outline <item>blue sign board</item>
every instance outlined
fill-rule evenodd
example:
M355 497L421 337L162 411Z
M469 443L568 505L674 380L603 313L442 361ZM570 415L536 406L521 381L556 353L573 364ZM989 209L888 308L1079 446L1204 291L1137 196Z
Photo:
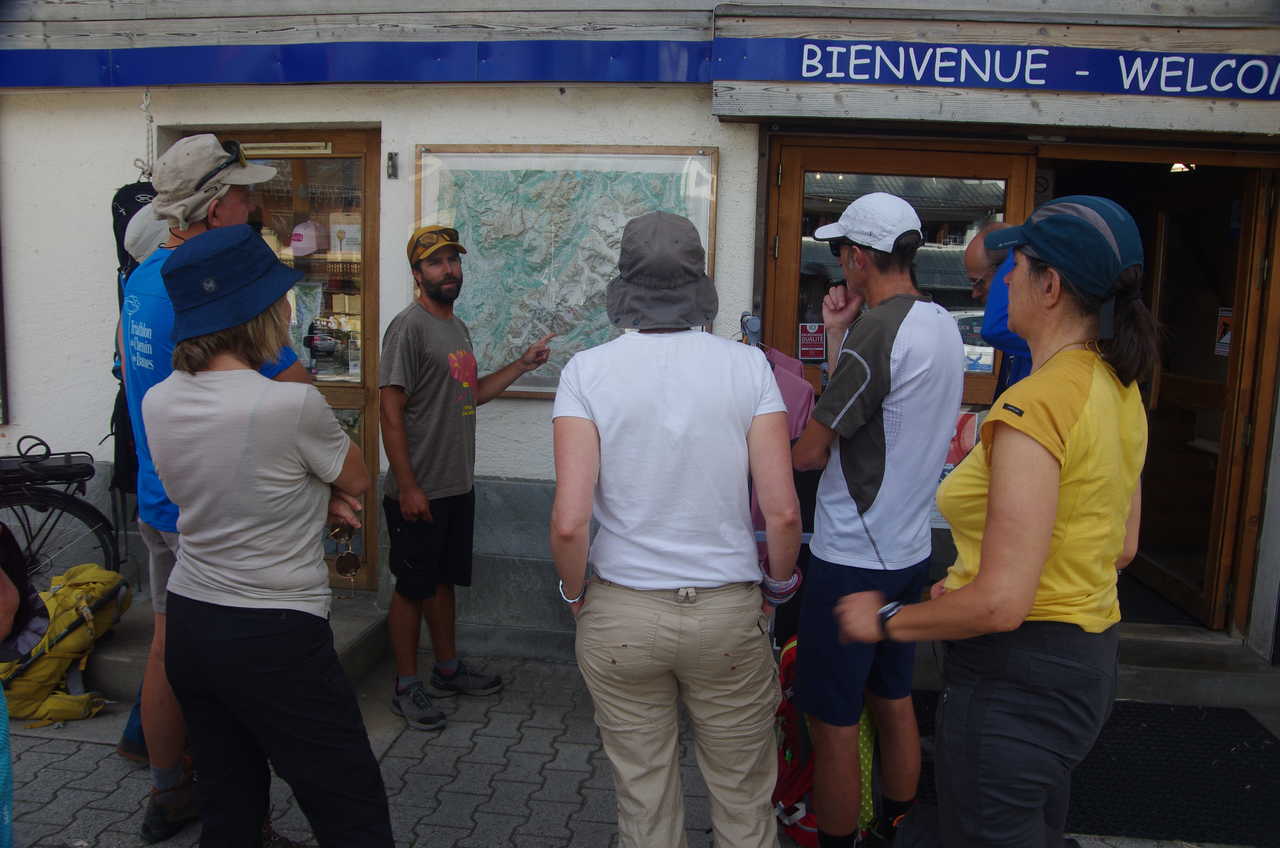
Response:
M950 44L876 41L716 38L710 41L616 41L570 40L403 42L359 42L277 45L215 45L111 50L0 50L0 87L76 87L202 84L373 83L394 82L514 82L708 83L715 80L975 88L1255 100L1280 100L1280 55L1181 53L1050 46Z
M1146 52L1067 47L917 43L882 41L825 41L794 39L747 39L719 38L715 40L712 75L718 80L744 80L870 84L1079 92L1234 99L1280 99L1280 56L1262 55Z

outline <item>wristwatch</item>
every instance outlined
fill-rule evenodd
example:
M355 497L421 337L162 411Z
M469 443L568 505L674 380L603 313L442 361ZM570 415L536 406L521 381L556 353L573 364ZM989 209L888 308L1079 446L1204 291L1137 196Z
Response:
M904 605L897 601L893 601L886 604L878 610L877 614L881 639L883 641L892 642L893 640L888 633L887 628L888 621L894 616L900 612Z

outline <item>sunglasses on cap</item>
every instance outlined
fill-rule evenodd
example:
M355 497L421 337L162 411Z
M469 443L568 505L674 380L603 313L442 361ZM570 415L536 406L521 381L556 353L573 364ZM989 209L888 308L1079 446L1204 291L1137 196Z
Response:
M240 143L234 140L222 141L222 146L229 158L204 175L196 185L193 191L198 191L216 176L234 165L247 166L247 160Z
M840 258L840 250L842 246L854 246L854 242L846 238L834 238L827 243L833 257Z
M442 228L421 234L415 241L415 246L422 249L427 250L444 243L459 243L459 234L457 230L452 228Z

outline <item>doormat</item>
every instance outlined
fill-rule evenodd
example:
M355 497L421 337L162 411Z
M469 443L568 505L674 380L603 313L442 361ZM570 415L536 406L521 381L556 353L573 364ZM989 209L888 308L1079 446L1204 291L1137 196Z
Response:
M1250 846L1280 846L1280 741L1243 709L1176 706L1123 701L1118 703L1089 756L1074 770L1067 830L1072 833ZM938 692L915 692L915 705L922 733L932 735ZM919 797L935 804L932 761L924 762Z

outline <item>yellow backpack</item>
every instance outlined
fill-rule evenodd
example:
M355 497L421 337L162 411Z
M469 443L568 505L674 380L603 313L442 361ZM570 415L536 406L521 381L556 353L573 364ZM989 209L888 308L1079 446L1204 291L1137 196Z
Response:
M34 726L91 717L101 710L107 701L98 693L84 691L81 677L94 643L114 626L129 607L132 594L127 582L118 574L93 563L69 568L64 574L54 577L49 591L39 593L49 612L49 626L43 638L18 661L0 664L0 674L11 717L40 720Z

